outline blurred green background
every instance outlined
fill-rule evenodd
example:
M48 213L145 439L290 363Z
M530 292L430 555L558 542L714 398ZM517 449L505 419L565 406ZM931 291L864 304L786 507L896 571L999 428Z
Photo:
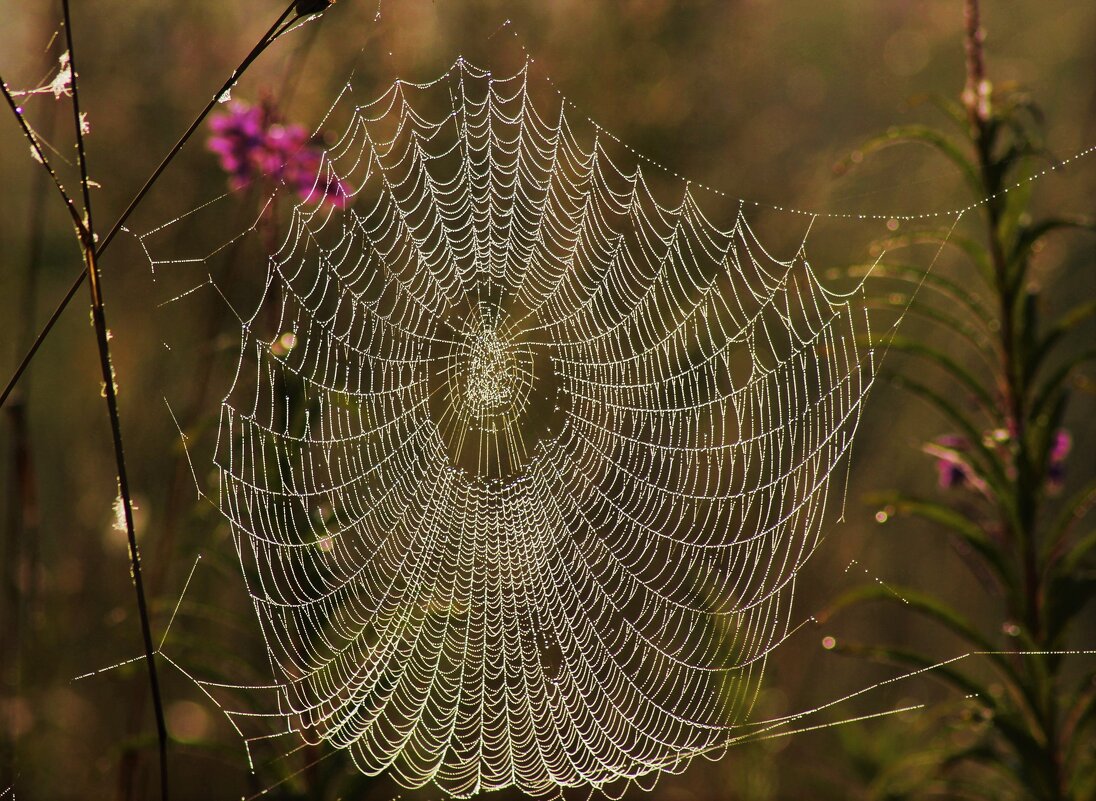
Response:
M953 0L897 2L778 0L564 0L496 2L341 0L322 20L275 43L232 92L251 101L270 91L288 118L313 127L348 77L379 94L396 78L432 79L461 54L484 66L514 49L515 34L576 106L640 151L679 173L746 199L827 212L912 213L960 208L970 203L951 168L917 147L888 150L843 176L833 166L869 137L893 124L940 119L919 97L931 92L956 97L963 86L962 4ZM0 714L5 761L0 770L0 799L9 786L20 799L151 797L156 763L144 668L140 663L75 683L74 677L141 653L124 536L112 527L115 480L92 333L82 291L21 384L40 517L31 542L12 542L14 437L7 418L0 428L4 591L0 659ZM150 296L147 260L132 237L122 236L102 264L123 418L155 630L162 633L198 552L204 556L166 651L188 655L203 636L236 646L204 657L240 680L262 681L262 652L222 521L195 497L164 397L186 400L202 365L165 361ZM103 0L73 8L82 102L92 127L88 143L98 226L110 224L191 118L282 9L274 0ZM864 494L895 485L936 494L933 462L919 446L948 429L914 400L882 382L871 397L852 462L846 522L834 527L799 579L796 619L805 619L850 586L877 578L935 592L982 620L992 606L945 539L912 522L876 523ZM878 764L917 752L958 702L929 680L903 682L825 713L819 723L928 700L927 711L747 745L658 782L654 799L868 799ZM1026 87L1045 110L1048 146L1062 159L1096 142L1096 3L1051 1L984 3L989 76ZM0 331L0 374L5 380L19 359L24 326L39 327L81 267L76 240L55 196L45 198L43 249L29 306L26 280L33 182L41 177L15 124L6 113L0 125ZM894 675L894 671L823 650L822 635L900 641L944 659L959 654L955 644L920 622L881 608L851 614L822 629L807 625L772 657L757 714L769 716L807 709ZM267 765L274 752L257 752L258 775L249 774L244 747L223 717L193 686L170 672L164 678L176 798L237 798L271 786L323 752L311 750ZM56 72L58 3L5 3L0 30L0 72L12 88L33 87ZM223 192L225 180L199 136L183 152L129 225L143 232ZM1096 294L1093 240L1069 238L1044 248L1036 270L1061 302ZM359 780L338 754L270 791L282 798L393 798L398 788ZM1037 182L1034 208L1092 213L1096 171L1091 157ZM882 225L830 226L821 221L816 267L862 261ZM1095 418L1090 387L1067 418L1075 441L1066 489L1091 480ZM28 118L42 132L56 113L58 164L75 190L69 109L50 95L27 100ZM785 247L802 237L801 222L778 216L765 232ZM1076 634L1077 646L1096 647L1096 623L1090 613ZM205 399L215 419L217 392ZM938 270L960 270L945 257Z

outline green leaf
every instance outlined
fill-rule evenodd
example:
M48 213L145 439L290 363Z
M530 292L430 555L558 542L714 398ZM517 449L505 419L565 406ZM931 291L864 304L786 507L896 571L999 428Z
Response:
M990 660L995 662L1011 677L1015 677L1010 667L996 651L1000 650L991 642L965 617L947 604L929 595L910 588L870 584L854 588L844 593L825 611L817 619L823 621L842 609L867 603L882 601L899 604L942 625L966 643L973 651L984 652Z
M1046 595L1046 613L1048 644L1051 648L1056 646L1055 641L1062 635L1076 616L1085 610L1089 603L1096 598L1096 571L1073 571L1066 573L1060 573L1051 582Z
M909 283L912 291L919 287L930 288L969 311L982 323L988 326L994 319L973 294L960 284L934 272L927 272L922 268L901 264L881 263L854 265L846 271L851 275L863 277L870 275L874 278L889 278Z
M855 588L846 592L816 618L822 622L843 609L871 602L884 602L898 604L944 627L970 646L972 653L976 653L992 664L1003 679L1008 691L1025 714L1040 707L1032 683L1022 680L1004 654L968 620L951 606L927 594L905 587L872 584Z
M1033 376L1056 345L1072 331L1088 319L1096 314L1096 299L1078 305L1060 317L1041 340L1036 344L1031 353L1027 367L1028 374Z
M1000 91L995 94L995 99L1000 116L1008 124L1019 131L1018 138L1031 141L1042 140L1041 130L1045 125L1045 117L1040 107L1028 93L1012 87L1005 91Z
M984 193L980 175L974 164L951 138L930 126L916 124L892 127L883 134L870 139L861 146L860 150L866 154L884 149L898 144L919 143L931 147L951 162L959 169L974 197L981 197Z
M981 686L955 669L951 664L941 664L922 655L902 649L889 647L867 646L856 644L839 644L835 648L838 652L872 659L918 670L925 670L927 675L939 674L938 678L966 694L978 697L994 713L990 723L1021 758L1025 764L1041 764L1046 752L1036 736L1029 730L1023 719L1011 712ZM998 656L998 664L1004 663L997 654L987 654L987 656ZM1030 696L1024 695L1025 700L1030 704Z
M1062 741L1067 744L1066 755L1067 762L1076 759L1079 745L1091 743L1091 739L1081 736L1084 731L1096 721L1096 669L1085 674L1079 686L1077 693L1063 715L1062 732Z
M988 413L992 415L998 407L997 401L973 374L941 350L929 346L912 339L896 337L888 344L890 348L926 359L947 373L979 400Z
M1009 785L1017 785L1018 779L1008 761L1003 759L999 748L991 744L977 743L969 748L957 751L948 757L943 764L945 768L951 768L965 762L975 762L988 771L998 776L999 780ZM983 775L976 785L970 784L966 797L994 801L1001 801L1001 787L987 782Z
M1014 143L997 162L997 170L1000 175L1001 186L1009 184L1001 197L1003 202L1000 216L997 222L996 237L1001 245L1006 274L1010 275L1015 285L1023 284L1023 275L1027 265L1026 258L1012 259L1008 256L1016 253L1015 244L1024 225L1031 203L1031 197L1034 185L1029 179L1032 172L1026 168L1028 156L1032 155L1032 151L1023 147L1017 148Z
M958 233L951 228L941 228L928 230L915 230L898 234L878 240L874 245L885 250L891 250L926 243L946 246L956 249L973 261L987 283L991 286L993 277L991 259L986 247L976 240Z
M1082 518L1096 501L1096 481L1093 481L1087 488L1076 495L1067 508L1066 513L1059 518L1058 528L1068 530L1067 526L1073 522ZM1062 561L1061 569L1067 573L1071 573L1079 569L1086 558L1091 554L1096 553L1096 529L1076 542L1073 548L1069 550Z
M1047 407L1063 389L1065 384L1071 377L1074 371L1085 362L1096 359L1096 349L1089 349L1075 355L1064 363L1042 383L1030 407L1029 418L1037 419L1047 413Z
M916 230L893 234L893 236L878 240L874 245L885 250L894 250L900 248L908 248L913 244L940 244L957 250L973 262L984 275L991 275L990 253L981 242L971 237L967 237L951 228L936 228L924 230Z
M966 516L946 505L898 493L887 493L870 497L869 502L892 506L897 514L920 518L931 522L953 533L966 543L990 565L1003 587L1009 588L1016 584L1012 569L999 548L989 539L983 529Z
M1064 229L1078 229L1096 232L1096 220L1079 216L1062 216L1042 219L1028 226L1021 226L1011 252L1011 259L1017 259L1025 257L1036 242L1052 232Z
M901 376L895 376L895 383L920 397L934 407L966 436L971 445L972 452L982 457L976 462L972 461L971 465L993 490L998 500L1003 503L1011 499L1007 477L1004 468L998 457L989 450L982 441L982 432L949 400L925 385ZM1012 516L1011 504L1008 504L1010 516Z
M878 301L868 297L868 310L885 309L914 315L924 318L945 328L949 336L961 338L975 355L979 356L987 368L994 369L997 363L991 359L994 352L987 337L979 332L965 321L944 312L929 303L916 299L910 300L908 295L897 296L893 293L886 298ZM868 347L881 344L877 341L866 339Z
M836 653L886 663L924 673L947 684L966 696L976 697L991 709L997 708L997 702L991 693L984 687L957 670L953 664L941 664L920 654L902 648L883 646L870 646L858 643L839 643L833 648Z
M1053 404L1050 409L1031 420L1028 435L1030 465L1033 472L1029 478L1032 483L1032 488L1040 492L1045 491L1047 473L1050 461L1050 455L1056 433L1062 426L1070 395L1065 390L1055 395Z
M994 727L1012 748L1020 759L1016 767L1020 784L1030 792L1036 787L1049 788L1052 783L1046 772L1048 765L1048 751L1041 731L1031 729L1021 720L1005 712L995 717L993 723ZM1043 793L1041 797L1054 797Z
M912 95L907 101L910 108L915 108L927 103L943 113L951 122L957 126L962 134L966 135L969 130L969 117L965 108L949 96L936 93L925 92Z
M1025 385L1030 374L1029 367L1032 361L1031 357L1036 349L1038 332L1040 327L1038 301L1038 294L1027 290L1022 296L1019 306L1018 322L1020 357L1017 361Z

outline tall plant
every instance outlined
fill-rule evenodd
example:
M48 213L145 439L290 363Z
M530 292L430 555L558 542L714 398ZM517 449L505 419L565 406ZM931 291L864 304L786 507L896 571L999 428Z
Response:
M1072 334L1096 315L1096 301L1089 297L1053 319L1043 319L1053 285L1042 289L1032 281L1032 258L1047 238L1068 229L1096 230L1092 220L1060 216L1032 217L1029 177L1034 164L1049 157L1041 141L1041 113L1026 95L993 86L987 77L977 0L966 0L966 85L959 101L938 101L954 132L919 126L898 127L868 143L868 151L903 142L926 143L959 170L981 216L978 235L969 238L951 231L921 232L906 238L960 249L965 273L957 280L890 269L889 276L926 286L910 308L948 336L946 349L923 339L896 339L891 347L941 372L945 387L912 375L899 376L899 384L935 409L951 429L923 447L936 458L944 501L896 491L875 497L892 514L905 515L940 528L954 538L977 576L990 586L1003 626L980 624L943 599L909 589L872 585L855 589L840 599L830 611L867 602L897 603L949 631L972 652L971 659L934 668L933 674L979 705L984 725L970 727L978 736L957 739L937 749L931 781L947 783L949 797L1040 799L1050 801L1096 798L1096 672L1092 657L1069 654L1071 626L1096 594L1096 533L1084 519L1096 499L1096 480L1069 498L1059 498L1072 439L1062 423L1081 369L1096 358L1096 348L1076 345ZM914 669L931 667L936 660L914 650L885 646L841 645L842 650Z
M69 0L61 0L65 51L60 60L61 70L49 85L27 92L16 92L0 76L0 92L30 148L32 156L48 176L70 216L83 258L83 267L62 301L29 347L13 375L0 392L0 407L3 407L50 331L86 279L90 289L91 315L96 340L102 380L102 392L110 424L118 491L117 508L127 536L131 576L134 586L156 726L159 757L160 799L169 798L168 757L169 740L157 668L157 651L153 646L151 618L134 524L133 506L125 458L121 423L118 409L116 380L102 289L101 257L132 214L220 100L224 99L248 67L277 39L305 18L323 13L335 0L292 0L196 118L152 173L107 233L101 239L93 221L92 200L85 138L90 129L80 104L80 85ZM56 98L70 97L79 179L79 194L69 191L51 162L50 145L28 122L27 112L16 96L39 94L48 91ZM27 485L29 454L17 454L16 479ZM23 521L17 520L8 527L18 535L26 527ZM5 762L11 762L14 773L14 758L5 756ZM34 505L25 503L22 514ZM19 432L18 415L16 419L17 443Z

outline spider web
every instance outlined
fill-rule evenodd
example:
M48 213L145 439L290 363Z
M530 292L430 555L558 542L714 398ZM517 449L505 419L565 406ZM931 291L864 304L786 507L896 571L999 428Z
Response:
M705 216L692 183L659 170L573 107L527 63L501 77L459 58L439 79L424 83L397 82L379 98L361 102L349 83L329 113L350 119L341 137L328 147L316 181L345 188L344 207L298 203L288 209L285 187L272 191L261 219L211 252L161 257L162 241L195 220L229 219L225 197L139 237L164 287L206 276L167 304L185 304L197 290L218 292L239 320L234 378L222 398L213 459L216 504L227 521L268 653L277 712L286 732L347 751L365 774L387 771L408 787L433 784L456 797L512 786L536 795L572 786L598 789L685 766L691 758L734 741L748 725L768 654L790 634L795 578L843 503L843 463L875 374L872 355L857 348L869 332L862 285L846 295L826 289L806 259L805 242L789 260L768 253L740 202L727 228ZM244 240L261 243L261 291L247 295L242 278L215 280L210 263Z

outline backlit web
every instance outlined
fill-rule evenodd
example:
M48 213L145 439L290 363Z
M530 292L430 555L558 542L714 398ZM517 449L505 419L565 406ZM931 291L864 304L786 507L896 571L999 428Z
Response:
M266 286L247 306L211 276L206 283L230 301L240 321L236 376L222 400L214 460L218 509L228 520L269 654L279 718L290 732L346 750L364 773L388 771L408 787L432 783L457 797L511 785L534 794L566 787L597 788L686 765L692 756L726 745L748 722L767 656L789 633L795 577L843 501L844 476L834 472L852 441L874 366L855 344L868 325L861 293L835 294L820 284L801 250L787 261L768 254L740 208L724 228L706 218L690 184L653 167L570 106L530 65L501 78L460 59L435 82L397 82L377 100L363 101L348 84L329 116L349 119L343 136L329 145L316 180L345 189L345 205L296 204L266 251ZM218 252L161 259L156 241L184 218L141 237L158 277L207 269Z

